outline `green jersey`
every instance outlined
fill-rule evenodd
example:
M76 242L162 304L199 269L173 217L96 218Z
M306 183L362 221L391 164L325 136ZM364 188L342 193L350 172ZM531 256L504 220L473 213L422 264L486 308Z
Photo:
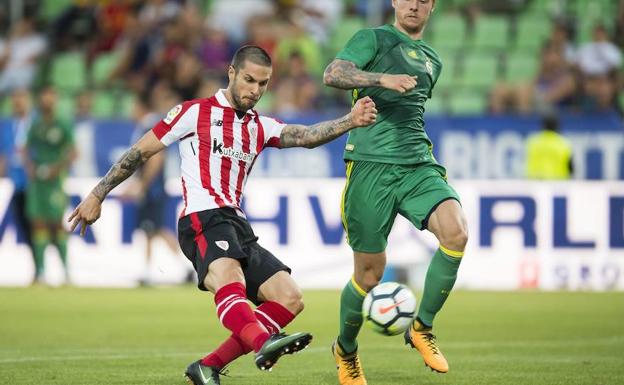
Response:
M431 151L432 144L424 129L424 113L426 100L431 97L433 88L441 72L442 64L436 52L422 40L414 40L391 25L385 25L377 28L361 30L355 34L343 49L337 54L336 58L352 62L362 71L391 74L405 74L417 77L417 86L405 94L379 87L370 87L353 90L354 101L367 95L373 99L378 110L377 120L375 124L350 131L344 154L345 160L359 160L395 164L411 165L425 163L436 163Z
M29 130L26 145L29 156L35 166L47 165L51 166L61 161L67 157L68 152L74 141L73 132L69 125L57 119L55 119L50 122L45 121L42 117L37 117L33 122Z

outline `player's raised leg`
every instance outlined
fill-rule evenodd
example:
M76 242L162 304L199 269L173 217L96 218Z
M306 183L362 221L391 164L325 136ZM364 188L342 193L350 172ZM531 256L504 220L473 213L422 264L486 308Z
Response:
M290 275L285 271L279 271L260 286L258 294L258 299L263 302L253 311L258 319L267 329L272 334L277 334L293 320L303 309L302 293ZM201 361L201 365L212 368L213 371L220 371L227 365L239 357L252 351L252 348L248 346L233 333L228 339Z
M453 287L457 277L457 272L463 256L468 237L466 220L458 200L448 199L439 204L430 216L426 227L436 236L440 243L439 249L437 250L430 263L425 280L425 285L417 317L411 328L406 331L405 336L406 342L418 350L422 355L426 365L433 370L443 373L447 372L449 367L445 358L437 344L436 339L432 332L434 318L444 304Z

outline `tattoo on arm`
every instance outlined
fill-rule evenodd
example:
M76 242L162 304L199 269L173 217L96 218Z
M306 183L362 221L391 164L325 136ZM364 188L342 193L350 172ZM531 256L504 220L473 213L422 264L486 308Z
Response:
M125 153L118 162L114 164L105 176L91 192L101 201L103 201L107 194L114 188L129 177L144 163L146 159L139 149L133 146Z
M344 60L336 59L329 64L324 73L324 83L329 86L342 89L350 89L368 87L380 86L381 73L374 73L362 71L356 67L354 63Z
M282 148L293 147L300 147L313 148L331 141L353 128L353 124L350 113L338 119L318 123L310 126L298 125L287 125L282 131L280 138L280 145Z

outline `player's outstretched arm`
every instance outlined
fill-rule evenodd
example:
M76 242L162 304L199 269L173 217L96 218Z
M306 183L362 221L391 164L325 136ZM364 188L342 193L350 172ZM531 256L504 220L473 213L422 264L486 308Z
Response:
M102 202L110 191L133 174L138 168L152 156L166 147L161 143L153 132L149 131L130 148L111 168L98 184L82 202L78 205L69 218L67 222L72 222L71 227L72 232L80 223L81 227L80 235L84 235L87 226L95 222L100 216Z
M360 127L369 125L375 122L377 112L374 101L368 96L357 101L354 105L350 113L340 118L334 120L321 122L310 126L290 124L283 128L280 137L280 147L284 148L289 147L300 147L313 148L326 143L340 136L344 133L356 127Z
M329 64L324 73L323 80L325 85L342 89L350 89L372 87L382 87L402 93L408 92L416 86L418 77L405 74L396 74L375 73L363 71L357 68L355 64L347 60L335 59Z

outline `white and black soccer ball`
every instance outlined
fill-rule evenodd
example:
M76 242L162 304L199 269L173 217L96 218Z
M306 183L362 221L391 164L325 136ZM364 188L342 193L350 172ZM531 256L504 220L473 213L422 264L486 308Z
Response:
M366 296L363 303L362 312L367 325L377 332L381 334L390 336L399 334L405 331L411 324L416 314L416 306L417 302L414 294L408 287L402 284L394 282L385 282L373 288Z

